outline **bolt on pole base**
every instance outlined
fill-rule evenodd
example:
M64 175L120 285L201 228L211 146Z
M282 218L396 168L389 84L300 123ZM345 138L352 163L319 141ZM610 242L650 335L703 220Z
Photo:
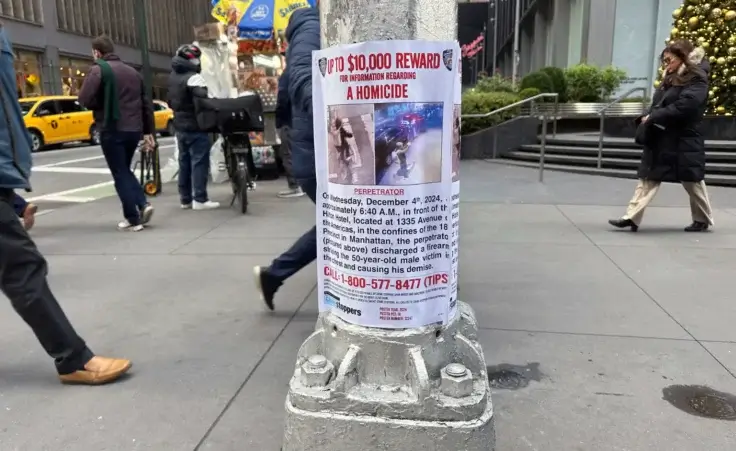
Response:
M457 450L470 451L490 451L495 449L495 437L493 409L484 356L477 338L477 326L473 310L462 301L454 318L445 327L429 326L414 329L390 330L363 327L350 324L329 313L320 315L315 331L300 348L286 403L286 419L283 451L374 451L392 449L407 451Z

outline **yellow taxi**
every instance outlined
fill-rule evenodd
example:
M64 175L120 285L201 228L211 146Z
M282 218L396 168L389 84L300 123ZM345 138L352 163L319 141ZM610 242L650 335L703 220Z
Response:
M94 145L99 145L99 133L96 129L92 111L88 110L79 104L76 96L43 96L41 97L25 98L19 99L21 110L24 116L25 125L31 137L33 151L39 151L45 147L78 141L84 141Z
M174 113L167 103L159 100L153 100L154 114L154 119L156 131L160 133L164 136L173 136L175 133L173 122Z

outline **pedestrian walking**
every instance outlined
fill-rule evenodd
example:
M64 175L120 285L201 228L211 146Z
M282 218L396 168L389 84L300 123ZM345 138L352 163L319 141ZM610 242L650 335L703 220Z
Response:
M641 223L646 207L651 203L663 182L680 182L690 197L692 223L685 228L685 232L702 232L714 225L712 210L705 183L705 148L704 139L698 128L706 110L708 98L708 74L710 67L702 48L696 48L689 41L681 40L668 45L660 56L666 71L661 86L654 94L650 111L640 119L637 141L644 146L641 162L638 171L638 183L625 215L621 218L609 220L610 224L618 228L629 228L633 231L637 231Z
M178 185L181 209L208 210L219 208L220 204L209 199L207 188L210 169L210 158L211 146L209 134L201 130L196 119L195 98L208 98L209 94L205 80L201 74L201 50L197 46L188 44L180 46L172 61L172 69L168 82L168 102L174 112L174 124L178 146L178 158L179 166Z
M18 200L15 189L30 190L31 158L31 144L17 100L13 51L3 28L0 24L0 123L5 124L0 130L0 289L10 301L14 309L31 328L45 350L55 361L59 379L64 383L101 384L116 380L131 368L131 361L124 359L117 359L95 356L76 332L51 291L46 278L48 269L46 261L18 220L16 207Z
M289 75L288 86L288 95L291 106L292 127L290 132L293 175L302 189L312 202L316 202L316 178L312 104L312 51L320 49L320 24L319 13L316 8L302 8L293 12L286 30L286 37L289 43L286 56ZM316 227L313 227L293 244L291 248L272 261L271 265L267 267L258 266L254 268L255 282L262 299L270 310L274 309L274 295L283 283L294 274L314 261L317 256Z
M13 202L13 207L17 216L22 220L25 230L29 230L35 225L35 215L38 209L37 205L27 202L24 198L17 194L14 195Z
M147 200L142 187L130 167L142 137L144 141L142 151L153 151L155 147L153 108L152 102L147 96L142 77L136 69L122 62L114 52L114 45L111 39L106 36L101 36L92 40L92 51L95 62L88 72L78 96L80 104L93 111L95 122L99 128L102 151L114 181L116 191L121 202L124 218L118 225L119 230L140 231L151 220L154 210L152 206Z
M279 79L278 85L277 106L275 114L276 118L276 126L279 131L281 141L280 150L280 156L283 163L287 181L287 190L279 192L278 196L283 198L298 197L303 196L304 192L299 185L293 175L291 151L291 135L290 137L292 123L291 110L291 104L288 91L289 82L288 65Z

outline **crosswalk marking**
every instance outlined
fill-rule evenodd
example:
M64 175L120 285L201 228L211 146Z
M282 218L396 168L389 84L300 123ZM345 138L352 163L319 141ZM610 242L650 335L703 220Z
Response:
M59 173L82 174L107 175L110 175L110 170L106 168L95 168L73 167L45 167L36 167L32 168L32 172L45 173Z
M90 197L68 196L47 196L42 199L43 201L48 202L54 202L77 203L84 203L91 202L97 199L94 197Z
M77 188L59 192L51 193L31 198L25 199L29 202L35 202L49 199L55 197L63 197L75 194L81 192L94 189L108 186L112 186L114 183L113 181L109 181Z

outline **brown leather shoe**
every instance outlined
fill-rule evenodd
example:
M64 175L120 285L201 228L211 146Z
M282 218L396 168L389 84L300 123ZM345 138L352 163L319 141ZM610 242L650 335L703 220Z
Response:
M30 230L34 226L35 222L35 215L38 209L37 205L29 203L23 212L23 224L26 231Z
M128 371L132 366L131 360L123 359L119 359L95 356L85 365L84 369L69 374L59 375L60 381L65 384L100 385L115 381Z

